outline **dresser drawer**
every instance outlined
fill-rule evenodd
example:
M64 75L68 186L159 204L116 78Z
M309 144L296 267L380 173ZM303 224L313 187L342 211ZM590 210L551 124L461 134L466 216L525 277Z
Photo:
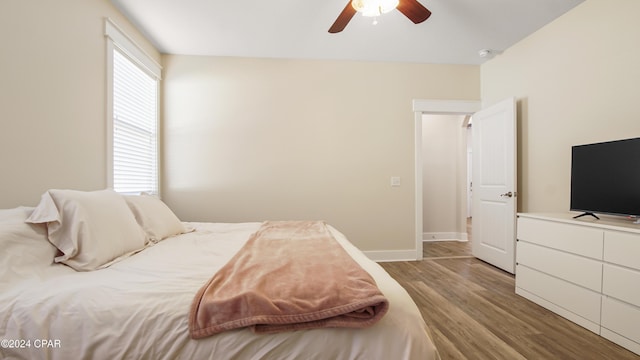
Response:
M615 263L624 266L640 270L640 234L627 233L612 231L606 231L604 236L604 259L606 262Z
M560 307L594 323L598 324L600 320L601 294L562 280L527 267L523 265L518 265L516 273L516 286Z
M611 296L623 301L640 307L640 271L637 271L609 264L603 264L603 277L602 290L603 294ZM640 334L640 322L637 328Z
M623 303L607 296L603 296L602 303L602 315L601 326L637 343L640 343L640 308Z
M599 261L547 248L522 241L518 241L517 246L517 263L522 264L539 271L562 279L567 281L590 289L597 292L601 292L602 280L602 263Z
M600 260L602 259L603 238L604 230L595 228L543 220L519 217L517 225L517 239L576 254Z

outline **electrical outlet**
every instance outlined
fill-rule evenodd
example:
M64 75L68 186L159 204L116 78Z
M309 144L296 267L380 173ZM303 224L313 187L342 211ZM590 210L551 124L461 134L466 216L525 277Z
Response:
M394 187L399 187L401 184L401 178L399 177L391 177L391 186Z

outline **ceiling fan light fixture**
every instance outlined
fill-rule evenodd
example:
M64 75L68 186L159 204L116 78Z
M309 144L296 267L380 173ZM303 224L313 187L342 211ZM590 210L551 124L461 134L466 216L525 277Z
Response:
M371 17L375 17L388 12L394 9L398 6L400 0L352 0L351 4L356 11L362 13L363 16Z

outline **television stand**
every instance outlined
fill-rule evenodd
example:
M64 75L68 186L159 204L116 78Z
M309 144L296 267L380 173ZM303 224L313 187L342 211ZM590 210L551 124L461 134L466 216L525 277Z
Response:
M581 214L573 217L575 219L585 216L591 216L598 220L600 220L600 218L598 216L591 212L585 212Z

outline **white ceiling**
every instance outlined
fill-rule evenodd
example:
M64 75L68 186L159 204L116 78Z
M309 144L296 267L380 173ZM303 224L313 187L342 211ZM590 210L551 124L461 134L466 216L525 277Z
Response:
M480 64L488 59L478 56L480 49L492 49L498 54L579 4L585 0L418 0L432 12L432 16L423 23L416 25L396 10L378 17L378 25L372 25L372 19L356 15L342 33L328 34L329 28L349 0L179 0L111 0L154 44L160 52L171 54L279 58L316 59L461 64Z

